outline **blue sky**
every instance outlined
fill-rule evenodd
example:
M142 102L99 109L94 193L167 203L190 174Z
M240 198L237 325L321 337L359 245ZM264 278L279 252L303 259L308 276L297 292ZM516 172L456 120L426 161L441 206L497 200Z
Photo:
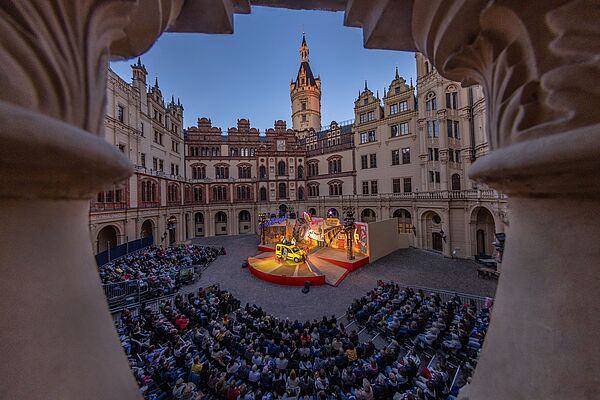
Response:
M148 71L148 83L153 85L156 76L165 99L170 100L172 94L184 104L184 127L195 125L198 117L210 117L214 125L225 129L235 126L238 118L249 118L252 126L262 131L273 126L274 120L283 119L291 128L289 86L290 80L296 76L299 66L299 51L302 32L305 32L310 51L310 62L314 75L320 74L322 81L322 124L327 125L331 120L342 121L353 117L353 103L366 80L373 93L378 89L381 95L394 77L395 67L398 66L400 75L408 81L416 76L414 53L363 49L362 29L343 27L343 13L286 10L253 6L251 15L235 15L233 35L179 34L165 33L141 59ZM110 63L113 70L127 81L131 80L130 61Z

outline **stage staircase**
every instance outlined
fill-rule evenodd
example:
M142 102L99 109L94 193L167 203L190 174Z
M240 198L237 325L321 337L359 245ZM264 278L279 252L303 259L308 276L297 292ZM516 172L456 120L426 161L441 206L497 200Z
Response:
M331 286L337 286L346 276L350 271L323 259L319 258L316 251L310 254L308 258L307 263L312 271L319 272L323 275L325 275L326 283Z

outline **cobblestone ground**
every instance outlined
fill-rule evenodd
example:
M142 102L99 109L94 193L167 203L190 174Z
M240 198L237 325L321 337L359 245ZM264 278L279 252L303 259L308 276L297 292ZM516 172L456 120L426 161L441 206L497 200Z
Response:
M313 286L308 294L303 294L300 287L276 285L256 279L247 269L241 269L241 264L249 256L257 254L258 237L254 235L195 238L192 243L214 246L224 246L227 252L226 256L220 256L204 272L200 280L189 289L219 283L222 289L228 290L244 303L256 304L277 317L302 320L319 318L325 315L343 315L353 299L361 296L374 287L378 279L395 281L407 285L417 285L432 288L456 291L462 293L486 296L493 296L496 290L496 281L480 279L477 275L477 264L468 260L456 260L445 258L440 255L417 249L402 249L347 275L338 287L325 286Z

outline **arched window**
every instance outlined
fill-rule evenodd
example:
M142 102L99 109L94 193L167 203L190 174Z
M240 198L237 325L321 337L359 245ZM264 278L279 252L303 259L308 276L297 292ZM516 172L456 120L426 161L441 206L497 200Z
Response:
M455 191L461 190L461 179L459 174L453 174L451 178L451 182L452 190L457 190Z
M369 223L371 222L375 222L376 220L376 213L371 209L367 208L363 210L361 214L361 222Z
M242 210L239 214L239 221L246 222L250 222L251 220L251 216L250 212L246 210Z
M315 208L311 208L310 207L309 212L311 215L311 216L315 216L316 214L317 213Z
M317 183L313 183L308 185L307 184L308 190L308 196L311 197L318 197L319 195L319 184Z
M176 184L169 184L167 190L167 202L171 203L175 203L179 202L179 186Z
M216 213L215 218L215 222L220 223L226 223L227 221L227 214L225 213L226 212L220 211Z
M238 167L238 178L243 179L247 179L251 178L251 167L248 165L242 165Z
M453 85L449 85L446 91L446 108L455 110L459 108L458 101L458 92L456 86Z
M328 184L329 186L329 195L332 196L338 196L342 195L342 182L340 181L333 181Z
M267 178L267 174L266 167L264 165L260 165L259 170L259 175L260 179L265 179Z
M431 72L430 67L430 65L428 61L425 61L425 74L429 74Z
M265 187L261 187L259 191L260 195L260 200L262 201L266 201L267 199L267 189Z
M298 179L304 179L304 169L302 165L299 165L297 169L297 175Z
M298 200L302 201L303 199L304 201L304 187L300 186L298 189Z
M192 166L192 179L205 179L206 177L206 169L205 165L199 164L197 164Z
M202 213L201 212L197 212L199 213L196 213L194 219L196 224L200 224L204 223L204 217Z
M281 199L283 199L287 198L287 188L285 183L279 183L278 188L278 192L279 196L277 196Z
M426 111L435 111L437 108L437 101L436 96L434 92L429 92L426 96Z
M278 164L278 176L281 176L286 175L286 165L284 161L279 161Z
M229 168L230 167L221 165L219 166L215 166L215 173L216 179L228 179L229 177Z
M394 212L393 217L397 219L398 227L398 233L408 233L413 232L412 218L410 212L404 209L399 209Z

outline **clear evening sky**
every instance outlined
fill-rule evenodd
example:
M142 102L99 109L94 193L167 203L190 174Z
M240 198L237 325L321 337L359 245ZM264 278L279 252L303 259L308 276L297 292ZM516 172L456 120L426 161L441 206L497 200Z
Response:
M235 126L238 118L249 118L252 126L262 131L273 126L274 120L283 119L291 129L289 83L298 73L301 36L304 31L310 51L310 62L313 73L322 75L322 124L326 125L333 120L340 121L354 118L353 109L358 92L363 89L365 79L374 94L378 89L381 97L394 77L396 65L407 82L416 77L413 53L392 51L368 50L363 48L362 29L343 27L343 13L286 10L253 6L251 15L235 15L233 35L179 34L165 33L141 59L148 71L148 84L153 85L156 76L166 101L170 101L172 95L180 98L184 108L185 128L196 124L197 118L205 116L224 131ZM127 81L131 80L130 65L133 61L111 63L112 69Z

